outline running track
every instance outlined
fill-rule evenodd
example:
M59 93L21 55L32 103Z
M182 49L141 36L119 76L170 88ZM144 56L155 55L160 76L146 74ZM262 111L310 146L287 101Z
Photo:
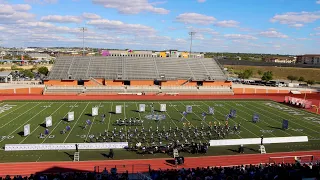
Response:
M167 169L174 168L171 164L167 163L166 159L151 159L129 160L116 160L94 161L72 162L41 162L19 163L4 163L0 164L0 176L11 175L25 175L34 174L38 172L52 173L53 172L61 172L61 169L80 171L93 171L95 166L99 166L103 169L103 166L122 165L135 165L134 171L142 172L148 170L143 166L139 166L137 165L150 164L151 169ZM165 96L152 96L148 95L144 96L128 95L118 96L120 95L96 96L53 96L31 95L4 95L0 96L0 101L3 100L184 100L215 99L268 99L280 102L283 102L285 95L273 94L269 94L267 95L255 95L213 96L191 95ZM303 152L291 152L262 154L224 156L211 156L186 158L183 166L178 167L183 168L215 166L228 166L246 164L250 164L269 163L269 157L294 156L312 155L318 158L320 157L320 151L305 151ZM314 104L318 105L320 101L320 97L319 94L308 94L307 99L312 100ZM303 95L289 95L302 98L305 96ZM128 170L132 171L132 167L128 167ZM291 162L294 161L292 157Z
M47 173L60 172L64 169L69 172L71 168L75 171L93 171L95 166L100 166L100 171L103 170L103 166L127 165L127 168L121 168L122 172L125 170L132 172L132 167L129 165L135 165L134 172L145 172L149 170L144 166L138 166L143 165L150 164L151 169L169 169L176 168L169 164L165 161L171 159L167 159L151 159L129 160L116 160L94 161L72 162L41 162L19 163L4 163L0 164L0 176L11 175L27 175L37 173ZM227 166L247 164L252 164L269 163L269 158L272 157L291 156L295 156L312 155L316 157L320 157L320 151L306 151L302 152L293 152L261 154L255 154L249 155L241 154L243 155L220 156L211 156L195 157L185 158L185 164L178 167L181 168L203 167L214 166ZM295 158L291 158L290 161L285 161L288 163L293 163ZM59 167L59 171L57 170Z

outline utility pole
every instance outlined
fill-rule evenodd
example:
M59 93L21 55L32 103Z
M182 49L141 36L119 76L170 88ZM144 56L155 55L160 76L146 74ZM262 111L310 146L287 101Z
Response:
M84 56L85 52L84 38L84 32L88 30L87 29L86 27L81 27L80 30L82 31L83 39L83 51L82 56Z
M192 43L193 37L196 33L197 32L191 32L193 31L189 32L190 38L191 36L190 50L189 54L189 58L191 58L192 47Z

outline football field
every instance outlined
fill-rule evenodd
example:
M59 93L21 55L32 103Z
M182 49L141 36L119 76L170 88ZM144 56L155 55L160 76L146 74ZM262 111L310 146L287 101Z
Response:
M248 138L270 137L308 136L310 142L306 143L299 143L267 145L267 152L306 150L319 149L320 145L320 116L303 110L294 108L278 103L272 101L256 100L220 100L203 101L4 101L0 103L0 144L3 149L6 144L32 144L55 143L80 143L87 142L93 137L97 137L100 133L111 132L115 127L118 131L121 127L123 132L132 131L137 127L138 131L142 128L148 129L152 126L152 131L159 129L179 128L181 129L185 126L195 128L207 127L218 122L225 125L226 117L232 108L236 110L236 117L228 120L230 126L241 124L241 128L239 133L230 133L223 139ZM39 151L7 152L2 149L0 152L0 162L21 161L40 161L69 160L72 152L64 151ZM83 160L103 159L102 150L84 150L81 155ZM213 155L234 154L235 147L220 147L210 148L208 154ZM116 125L117 119L136 118L143 120L143 124L138 126ZM122 155L116 156L117 159L142 158L141 155L123 150L117 150L116 153ZM49 129L49 134L43 138L38 137L45 133L45 117L52 116L52 125ZM151 106L153 103L155 114L165 118L158 121L154 120L151 114ZM186 106L192 106L192 113L187 114L185 120L181 121L183 111L186 111ZM30 123L30 135L23 137L23 126ZM202 114L208 112L209 107L214 107L214 115L208 115L204 121ZM91 117L92 107L99 107L99 115ZM289 129L282 130L282 120L289 120ZM259 123L252 123L253 114L257 114L261 117ZM67 121L68 113L74 111L74 121ZM146 112L139 112L139 104L146 104ZM166 104L167 112L160 112L160 104ZM118 105L122 105L122 114L116 114L115 112ZM63 134L60 132L70 125L70 130ZM150 155L150 157L169 157L161 154L159 155ZM248 153L258 153L254 150L248 150ZM105 120L102 122L102 114L106 115ZM249 149L255 148L255 146L248 146ZM91 124L87 124L86 120L90 120ZM114 141L121 141L119 138ZM204 139L203 142L210 139ZM148 158L148 155L143 158Z

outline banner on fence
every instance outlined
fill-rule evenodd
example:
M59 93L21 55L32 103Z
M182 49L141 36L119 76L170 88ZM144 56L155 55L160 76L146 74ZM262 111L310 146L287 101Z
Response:
M261 144L261 138L247 138L243 139L235 139L217 140L210 140L210 146L221 146L238 145L244 145L257 144L257 145ZM264 138L263 140L264 144L284 143L305 142L308 142L308 137L306 136L294 136L290 137L282 137Z
M75 143L51 143L49 144L6 144L5 147L5 151L25 151L44 150L76 150ZM78 143L78 148L79 150L96 149L122 149L128 146L128 142L108 142L104 143Z

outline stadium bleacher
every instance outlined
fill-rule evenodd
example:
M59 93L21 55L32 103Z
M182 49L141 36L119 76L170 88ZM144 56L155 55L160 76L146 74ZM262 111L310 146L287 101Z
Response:
M69 74L74 79L89 79L89 77L111 79L116 79L118 74L122 74L122 79L161 79L161 74L165 74L167 79L187 79L191 77L195 80L203 80L209 77L213 80L225 80L227 79L220 67L217 64L214 59L202 58L193 59L177 58L146 58L124 57L59 57L56 61L49 75L48 79L68 79Z
M59 57L56 61L46 81L55 80L64 80L77 81L82 80L94 82L90 86L82 85L76 86L76 81L70 88L63 84L53 84L47 83L43 94L104 94L117 93L125 94L148 93L157 94L162 93L197 94L233 94L231 87L223 84L227 79L222 69L214 59L204 58L158 58L152 57L148 58L130 57ZM131 80L140 81L149 81L149 84L126 84L123 82ZM153 81L173 81L165 85L159 84L155 85ZM216 82L223 82L215 85L207 85L203 88L201 83ZM117 81L117 84L110 84L114 81Z

